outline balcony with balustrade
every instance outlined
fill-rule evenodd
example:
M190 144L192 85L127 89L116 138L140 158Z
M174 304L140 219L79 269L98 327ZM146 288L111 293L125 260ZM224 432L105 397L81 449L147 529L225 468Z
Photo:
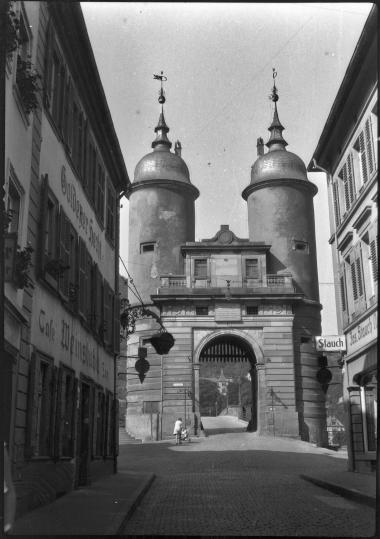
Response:
M253 295L292 294L296 292L291 273L284 273L282 274L267 274L258 279L243 278L239 279L225 278L219 275L217 280L206 278L194 278L184 275L164 275L160 276L160 286L157 290L157 295L183 295L208 296L212 295L221 296L225 296L226 292L232 296Z

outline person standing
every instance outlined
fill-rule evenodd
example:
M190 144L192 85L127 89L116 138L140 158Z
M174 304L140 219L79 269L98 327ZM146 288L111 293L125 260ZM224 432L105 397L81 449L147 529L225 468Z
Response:
M174 428L173 434L176 436L176 445L177 445L181 444L181 440L182 422L182 418L178 418L175 423Z

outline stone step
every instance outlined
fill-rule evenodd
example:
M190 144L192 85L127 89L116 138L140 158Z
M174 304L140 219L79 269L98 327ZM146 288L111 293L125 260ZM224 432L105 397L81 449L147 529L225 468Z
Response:
M142 443L142 441L143 440L134 438L131 434L126 431L126 430L122 428L120 429L119 430L119 445L132 444Z

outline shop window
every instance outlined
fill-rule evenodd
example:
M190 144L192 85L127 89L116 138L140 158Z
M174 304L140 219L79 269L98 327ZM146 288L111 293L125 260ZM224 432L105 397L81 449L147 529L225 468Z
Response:
M53 359L39 353L32 354L30 365L30 373L28 391L28 406L26 451L29 456L51 456L53 448L52 423L54 419L54 396Z
M113 399L112 393L106 390L106 427L105 434L106 432L105 439L105 456L113 456L113 451L115 440L115 434L114 425L119 423L115 419L116 414L114 410Z
M257 315L258 313L258 306L251 305L247 305L246 308L246 314L249 315Z
M105 395L102 388L98 387L96 390L95 405L95 419L94 423L93 452L95 456L103 456L105 453L105 438L106 416L106 410Z
M210 313L209 312L208 306L196 306L196 315L199 316L206 316Z
M200 279L206 279L207 277L207 259L195 259L194 262L194 277Z
M59 389L61 406L59 411L58 418L59 427L61 428L61 437L59 454L65 457L74 457L75 421L75 413L77 393L77 382L74 371L65 367L61 367L60 372L60 377L61 383Z
M106 220L106 236L112 245L115 240L115 228L116 206L116 195L114 190L110 183L108 183L107 190L107 197Z
M377 381L374 374L371 380L364 388L365 410L366 434L366 445L368 451L376 451L377 431Z

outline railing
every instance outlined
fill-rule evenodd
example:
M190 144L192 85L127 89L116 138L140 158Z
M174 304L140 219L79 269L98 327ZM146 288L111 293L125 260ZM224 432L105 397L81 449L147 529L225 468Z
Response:
M238 280L228 280L230 288L259 288L263 287L276 288L289 288L294 289L292 274L288 273L286 274L268 274L256 279L250 278L246 278ZM218 282L214 285L211 279L204 278L200 279L197 278L192 281L184 275L167 275L165 276L161 276L161 288L211 288L209 287L223 288L227 287L227 279L224 279L218 276Z

